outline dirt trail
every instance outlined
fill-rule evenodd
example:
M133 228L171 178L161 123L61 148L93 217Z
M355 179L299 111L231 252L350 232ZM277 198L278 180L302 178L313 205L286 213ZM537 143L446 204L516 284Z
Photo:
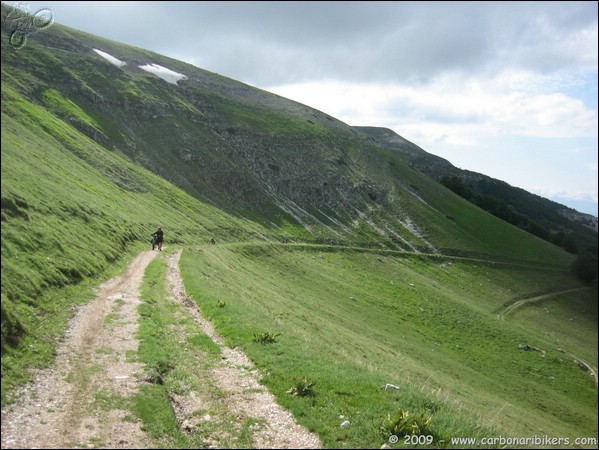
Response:
M286 449L321 448L321 444L317 435L310 432L297 424L290 413L277 404L275 397L270 393L259 382L260 376L249 359L241 350L230 348L224 345L224 340L214 329L211 323L202 317L195 303L186 295L184 286L179 272L178 263L181 251L168 258L168 278L174 300L182 305L194 319L204 333L210 337L221 349L222 363L211 371L211 378L223 393L227 409L233 413L240 423L250 418L256 419L262 424L254 430L252 435L254 447L263 449L270 448Z
M96 299L80 308L71 321L52 367L35 373L32 382L19 392L19 400L2 411L1 443L4 448L152 448L139 423L131 421L129 411L118 409L118 402L133 395L144 378L144 365L128 361L127 354L136 351L139 343L135 337L138 326L139 289L147 266L159 252L145 251L135 258L124 275L112 279L98 288ZM254 448L321 448L319 437L296 424L291 414L277 404L274 397L259 383L259 375L248 358L241 351L226 347L222 338L215 332L210 323L202 318L194 302L186 296L178 268L180 251L168 257L168 276L171 300L181 304L210 338L221 348L222 363L210 372L213 382L224 392L223 401L226 409L241 422L251 418L258 420L260 424L252 432ZM189 412L195 411L205 400L195 395L187 406Z
M508 306L497 315L498 319L505 321L507 315L514 313L518 309L527 304L543 300L549 297L587 289L589 288L573 288L555 292L533 297L520 300ZM563 352L574 358L576 363L582 368L586 368L586 369L594 379L595 384L599 386L599 378L598 369L574 354L565 351Z
M146 441L138 423L122 420L129 414L127 411L103 407L102 403L118 397L127 397L136 391L136 374L143 369L138 363L127 362L127 352L138 350L138 342L135 338L138 322L139 290L146 266L156 256L156 252L144 251L135 258L124 275L112 279L98 288L96 299L80 308L71 321L63 341L57 350L57 356L51 368L34 373L34 382L24 388L18 401L2 412L1 438L2 448L69 448L92 447L121 448L146 448Z
M549 297L563 294L576 291L588 289L586 288L572 288L565 290L554 292L520 300L508 306L502 311L497 315L498 319L505 321L505 317L509 314L513 313L518 309L526 304L543 300Z

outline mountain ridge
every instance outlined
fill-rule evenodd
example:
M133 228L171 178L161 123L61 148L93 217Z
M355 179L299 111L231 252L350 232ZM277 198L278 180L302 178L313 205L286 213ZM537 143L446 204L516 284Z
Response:
M429 153L387 128L370 126L356 126L355 128L376 144L384 146L394 151L401 153L405 162L412 167L442 183L449 178L458 178L464 186L479 195L490 195L505 203L508 207L546 228L546 239L551 240L549 234L566 233L578 244L580 249L587 247L597 246L598 219L594 215L579 212L575 209L517 187L512 186L505 182L477 172L458 168L445 159Z

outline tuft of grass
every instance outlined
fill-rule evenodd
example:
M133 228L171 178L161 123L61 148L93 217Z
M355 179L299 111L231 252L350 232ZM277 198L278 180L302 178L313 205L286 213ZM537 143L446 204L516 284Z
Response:
M314 395L314 390L313 388L316 383L312 381L307 377L303 377L295 380L294 384L287 392L289 394L302 397Z
M430 436L431 438L430 443L434 442L435 438L434 434L430 427L432 417L425 417L421 415L415 415L404 409L400 409L394 416L389 415L383 424L381 428L384 438L388 440L392 436L400 437L411 436Z
M280 333L274 333L269 331L269 332L254 333L253 337L253 341L259 343L264 344L273 343L277 342L277 337L280 336Z

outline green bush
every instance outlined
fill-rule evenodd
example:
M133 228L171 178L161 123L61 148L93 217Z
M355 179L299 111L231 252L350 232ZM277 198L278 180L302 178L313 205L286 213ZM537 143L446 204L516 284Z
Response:
M310 396L314 395L313 387L316 383L305 377L304 378L296 380L294 386L290 388L287 392L292 395L299 396Z
M382 431L386 438L392 435L398 436L417 435L433 435L429 427L432 417L426 418L420 415L412 415L406 410L400 409L396 415L392 417L390 416L385 420L382 427Z
M255 342L264 344L269 343L275 343L276 341L276 337L280 335L279 333L265 332L261 333L254 333L253 341Z

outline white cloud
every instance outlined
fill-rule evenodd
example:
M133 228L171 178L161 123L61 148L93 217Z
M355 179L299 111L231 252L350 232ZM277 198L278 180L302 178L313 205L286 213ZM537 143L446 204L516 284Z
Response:
M507 70L491 78L464 77L456 73L448 73L422 85L344 83L339 81L301 83L269 87L270 91L319 109L351 125L365 125L387 127L430 152L447 159L458 167L479 172L502 180L540 195L570 199L597 199L597 109L588 108L582 101L555 90L557 86L575 84L573 76L563 80L554 75L544 76L522 71Z
M345 83L336 81L301 83L269 87L268 90L324 111L352 125L373 125L391 127L410 140L421 139L418 145L429 145L443 137L465 144L475 144L477 140L485 136L500 134L540 137L564 137L597 136L597 111L588 109L582 101L558 92L549 92L543 85L554 82L528 73L507 71L490 79L479 78L448 74L438 77L428 84L418 85Z

